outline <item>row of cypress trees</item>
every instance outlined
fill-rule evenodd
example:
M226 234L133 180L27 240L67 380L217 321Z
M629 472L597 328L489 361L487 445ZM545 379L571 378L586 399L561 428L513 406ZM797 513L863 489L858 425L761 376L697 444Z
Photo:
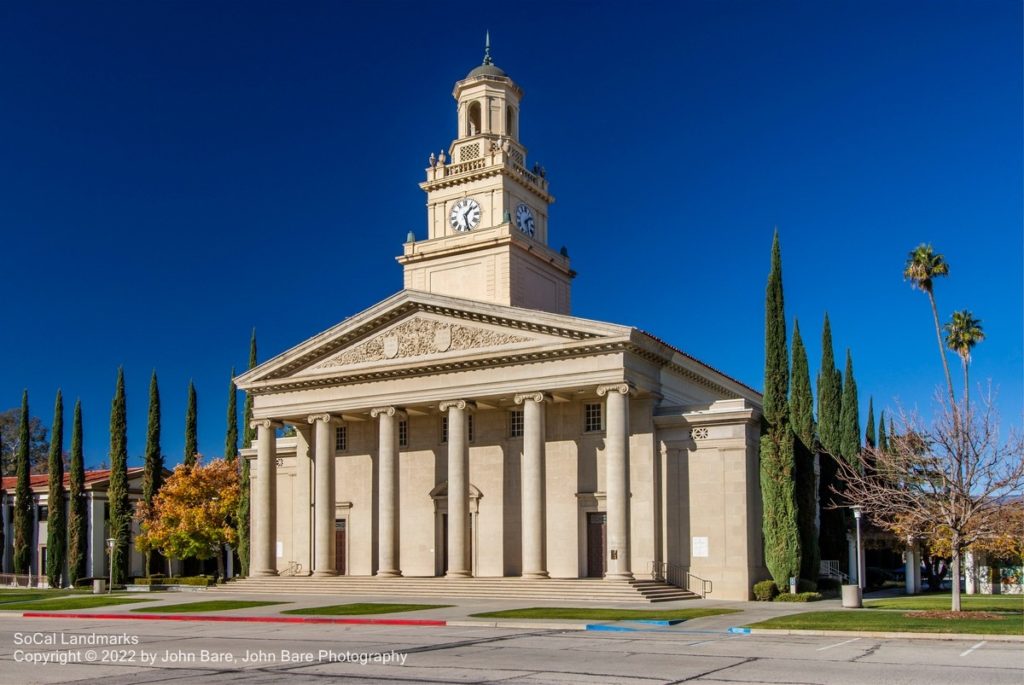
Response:
M49 472L46 574L51 587L61 587L65 579L70 586L85 575L88 527L85 493L85 474L82 435L82 409L80 399L75 403L68 485L69 510L65 509L63 396L58 388L55 404L48 464ZM110 417L110 479L108 493L110 536L115 539L111 583L120 584L126 581L129 572L130 534L133 511L128 497L126 400L123 368L119 368ZM29 392L25 390L22 397L14 509L13 570L19 574L28 573L34 532L29 457ZM164 457L161 450L160 399L156 370L151 375L143 478L143 500L149 505L163 484ZM239 552L243 576L248 574L249 538L249 464L242 460L242 493L238 510ZM197 397L194 383L190 380L187 399L184 464L194 465L198 458L197 427ZM230 463L238 461L237 389L232 368L229 392L224 457ZM255 434L249 426L252 418L252 398L245 399L243 447L251 446ZM256 365L256 337L253 329L250 345L249 369ZM147 552L146 573L153 571L151 554ZM0 529L0 550L5 542Z
M841 487L834 458L842 458L855 464L861 449L857 385L854 377L852 354L847 349L845 373L840 372L835 363L830 322L826 312L823 325L821 366L817 378L817 421L815 417L808 358L797 321L793 321L792 372L789 365L779 237L777 230L773 239L770 270L766 292L765 329L765 378L763 400L763 426L760 449L760 476L763 505L763 526L766 565L775 582L785 587L790 577L817 579L821 558L842 560L847 552L846 535L848 524L843 510L831 507ZM869 403L867 442L875 444L873 401ZM883 414L878 441L886 440Z

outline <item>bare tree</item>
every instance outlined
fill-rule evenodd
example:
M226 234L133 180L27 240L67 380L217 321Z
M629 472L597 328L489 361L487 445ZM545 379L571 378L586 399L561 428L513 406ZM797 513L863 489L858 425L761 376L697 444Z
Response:
M1019 433L1013 430L1007 439L1000 435L999 419L990 390L980 403L953 408L945 400L944 393L936 393L941 409L934 422L928 426L916 416L901 415L903 430L890 439L889 450L867 449L859 456L859 463L849 465L843 459L836 460L845 488L841 495L848 503L861 506L873 523L905 539L911 537L925 540L935 547L947 550L952 560L952 611L960 611L960 563L963 553L970 546L1007 535L1007 521L1017 520L1014 509L1022 506L1021 493L1024 486L1024 444Z

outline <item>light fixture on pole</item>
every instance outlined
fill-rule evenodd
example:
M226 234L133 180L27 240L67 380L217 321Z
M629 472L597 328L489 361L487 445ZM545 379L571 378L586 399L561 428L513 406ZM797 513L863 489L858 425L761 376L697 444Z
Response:
M109 556L109 577L108 594L112 592L113 578L114 550L116 542L116 538L109 538L106 540Z
M856 523L856 556L858 584L862 592L865 587L862 558L863 558L861 532L862 507L857 504L852 507Z

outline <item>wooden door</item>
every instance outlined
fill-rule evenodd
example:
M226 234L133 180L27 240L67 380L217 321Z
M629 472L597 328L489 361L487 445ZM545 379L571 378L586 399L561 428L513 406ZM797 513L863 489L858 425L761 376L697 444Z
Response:
M346 574L346 520L336 520L335 539L336 546L335 557L335 566L337 573L342 575Z
M442 538L441 549L442 553L441 562L441 575L444 576L448 570L448 514L442 514Z
M606 569L605 563L606 555L606 512L589 512L587 516L587 577L594 577L599 578L604 576Z

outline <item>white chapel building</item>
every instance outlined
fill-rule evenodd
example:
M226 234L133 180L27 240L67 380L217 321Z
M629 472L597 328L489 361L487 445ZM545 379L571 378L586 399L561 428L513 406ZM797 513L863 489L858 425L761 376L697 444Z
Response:
M554 201L544 170L530 168L518 134L523 91L488 55L455 86L459 136L426 170L427 239L410 235L398 260L405 270L402 291L237 377L237 385L253 397L257 440L243 455L253 461L251 575L354 576L481 578L599 578L622 583L654 577L678 584L703 580L715 599L749 599L752 583L764 578L758 461L761 397L758 392L637 328L574 317L570 312L572 271L567 254L549 248L548 206ZM275 437L283 425L295 426L293 437Z

